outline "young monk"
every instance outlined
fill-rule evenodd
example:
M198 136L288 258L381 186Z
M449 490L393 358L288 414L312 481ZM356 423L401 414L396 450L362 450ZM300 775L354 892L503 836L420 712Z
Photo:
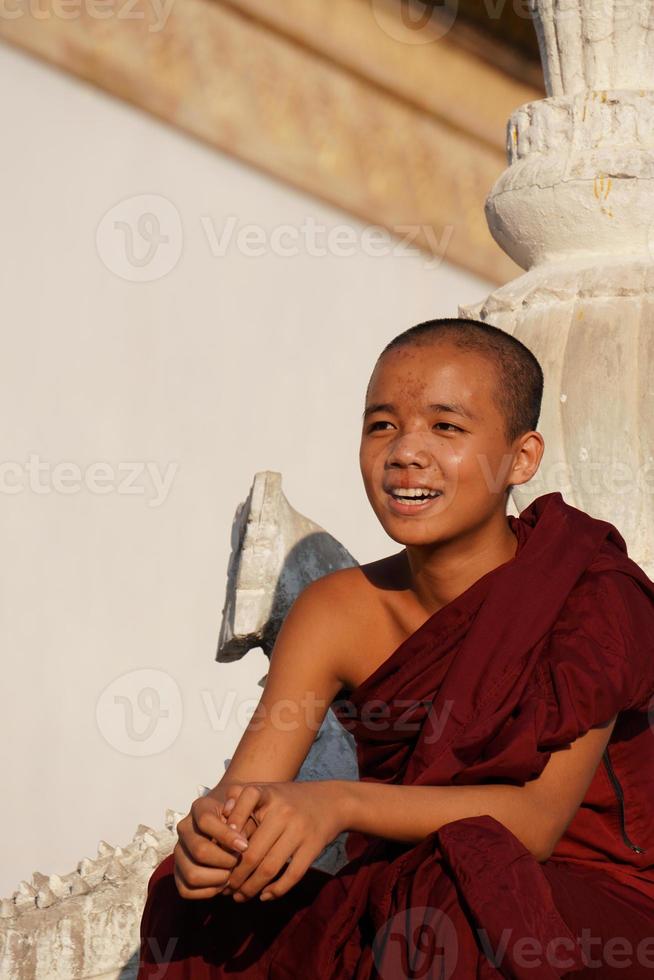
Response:
M366 394L359 460L366 493L379 522L401 550L376 562L331 573L312 583L297 597L278 634L260 703L220 783L178 823L178 843L151 876L141 927L140 980L342 978L512 978L538 980L565 977L654 978L654 743L648 710L654 694L654 584L629 557L618 529L565 503L559 492L543 494L516 518L505 513L510 486L529 483L541 463L545 443L537 430L544 376L536 359L521 342L491 325L458 319L428 321L401 333L377 359ZM294 781L329 706L356 739L360 780ZM310 866L325 846L346 830L348 863L333 876Z

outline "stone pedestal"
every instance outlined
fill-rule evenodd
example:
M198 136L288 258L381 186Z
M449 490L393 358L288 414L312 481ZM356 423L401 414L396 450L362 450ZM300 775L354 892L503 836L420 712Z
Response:
M488 321L513 334L533 350L545 372L545 391L540 426L547 445L539 473L530 483L512 492L519 510L538 494L560 489L567 502L616 525L625 538L631 556L652 576L654 572L654 392L654 355L651 350L654 301L654 14L651 3L637 0L531 0L541 48L548 98L521 106L512 114L507 127L508 168L492 189L486 203L487 221L495 240L527 273L491 294L481 305L461 309L461 314Z

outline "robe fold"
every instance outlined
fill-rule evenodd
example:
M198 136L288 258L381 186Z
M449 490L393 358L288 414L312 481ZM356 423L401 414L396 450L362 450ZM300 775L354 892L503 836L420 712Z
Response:
M521 785L539 776L552 754L617 715L610 742L579 809L547 861L539 862L504 825L488 814L451 821L415 845L350 831L346 844L348 863L332 876L313 868L284 897L262 904L255 898L239 905L223 895L200 901L182 899L175 888L171 855L153 871L141 925L141 960L137 980L220 980L225 977L328 980L403 980L407 978L552 980L563 977L654 978L654 636L654 584L630 557L618 529L567 504L557 491L537 498L518 517L506 517L518 543L514 558L485 574L409 636L364 682L331 705L339 721L355 737L361 781L430 786L502 783Z

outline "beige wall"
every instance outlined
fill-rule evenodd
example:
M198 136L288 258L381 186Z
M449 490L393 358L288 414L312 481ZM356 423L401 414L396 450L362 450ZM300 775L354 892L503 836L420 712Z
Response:
M380 236L375 244L360 223L229 159L77 81L5 47L0 49L0 101L3 124L2 183L2 340L0 406L3 418L0 601L4 669L2 783L5 797L0 895L36 870L67 873L83 855L94 856L99 838L118 845L129 840L138 822L162 827L165 806L186 811L199 783L215 783L248 717L237 713L239 700L258 697L267 662L260 650L233 666L214 663L233 517L257 470L279 470L290 504L328 529L362 562L391 552L395 547L378 526L363 492L357 457L364 389L375 357L385 342L412 323L436 315L456 315L457 304L482 299L490 286L445 264L430 267L421 255L393 254ZM147 264L144 240L135 238L132 264L124 249L129 224L144 210L157 216L164 241ZM250 248L264 253L250 256L236 240L249 224ZM331 228L332 248L353 253L318 255ZM172 481L157 492L153 478ZM147 692L159 690L159 710Z

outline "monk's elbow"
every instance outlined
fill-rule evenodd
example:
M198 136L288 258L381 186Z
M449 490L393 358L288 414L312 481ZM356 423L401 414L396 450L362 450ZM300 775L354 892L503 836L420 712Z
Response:
M537 842L539 843L531 848L532 853L538 862L542 863L547 861L551 856L554 849L554 845L550 845L549 842Z
M543 863L551 857L561 836L563 830L559 816L553 809L545 807L540 802L529 808L523 815L522 823L524 832L523 842L538 862Z
M534 819L530 820L527 826L523 826L520 833L516 833L523 844L530 852L538 862L545 862L550 858L557 844L560 834L556 829L543 819L543 814L541 813L538 820Z
M559 840L560 834L555 831L549 832L543 828L540 828L531 845L530 849L537 861L542 862L549 860Z

